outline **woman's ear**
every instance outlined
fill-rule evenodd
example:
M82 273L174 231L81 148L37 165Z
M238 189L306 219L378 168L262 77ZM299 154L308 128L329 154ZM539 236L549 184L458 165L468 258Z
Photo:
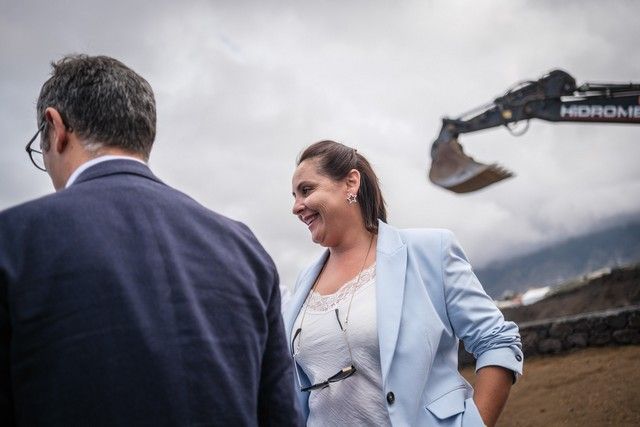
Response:
M58 153L62 153L67 146L68 138L67 134L68 130L59 112L54 107L49 107L45 109L44 116L44 120L48 122L49 126L48 136L49 134L50 149L54 150Z
M348 173L345 179L348 191L354 194L357 194L360 186L360 181L361 177L360 172L356 169L351 169Z

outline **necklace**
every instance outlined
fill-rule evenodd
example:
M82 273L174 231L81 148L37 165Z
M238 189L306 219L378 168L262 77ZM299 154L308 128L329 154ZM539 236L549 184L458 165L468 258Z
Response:
M361 267L357 277L355 285L352 288L345 321L345 326L343 329L336 308L336 316L340 325L348 350L350 358L353 361L352 351L347 336L347 332L348 328L350 311L355 292L358 288L362 273L366 264L373 242L374 234L371 234L370 242ZM302 327L305 319L309 303L310 296L314 291L318 283L326 265L326 262L325 262L313 285L305 302L305 306L300 324L299 330L302 331ZM298 353L302 343L302 335L301 333L298 342L297 351Z

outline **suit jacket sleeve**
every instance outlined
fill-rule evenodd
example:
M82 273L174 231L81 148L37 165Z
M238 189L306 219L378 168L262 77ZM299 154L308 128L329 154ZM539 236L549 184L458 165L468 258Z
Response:
M13 403L11 387L10 367L10 339L11 335L10 328L10 321L8 307L7 283L4 278L4 273L0 266L0 425L5 426L9 426L14 425L13 408Z
M502 314L493 301L485 292L474 273L462 249L450 231L444 231L442 238L442 267L444 288L448 315L455 333L464 343L466 349L473 354L476 359L476 370L486 366L500 366L511 370L518 375L522 375L523 357L521 342L518 328L516 324L505 320Z
M262 364L259 394L259 422L261 426L300 426L304 424L298 404L293 378L293 362L288 351L283 321L281 313L281 301L277 275L274 267L274 274L275 278L267 308L268 336Z

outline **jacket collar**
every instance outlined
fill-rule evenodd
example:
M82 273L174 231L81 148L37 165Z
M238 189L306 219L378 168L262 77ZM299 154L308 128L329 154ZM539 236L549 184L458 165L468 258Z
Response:
M159 183L163 182L153 174L147 165L140 162L123 159L116 159L99 163L90 167L84 171L78 176L73 185L103 177L116 174L131 174L150 179Z

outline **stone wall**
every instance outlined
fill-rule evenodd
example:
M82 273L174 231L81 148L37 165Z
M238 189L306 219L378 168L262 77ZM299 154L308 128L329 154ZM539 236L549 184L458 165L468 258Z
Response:
M640 305L633 306L553 319L545 321L525 322L519 324L525 356L529 356L541 354L555 354L575 348L594 346L613 345L640 344Z
M537 321L518 323L520 330L525 358L535 355L548 354L556 354L574 349L595 346L636 344L640 344L640 304L621 308ZM460 366L472 365L474 361L472 356L464 350L461 344L460 357Z

